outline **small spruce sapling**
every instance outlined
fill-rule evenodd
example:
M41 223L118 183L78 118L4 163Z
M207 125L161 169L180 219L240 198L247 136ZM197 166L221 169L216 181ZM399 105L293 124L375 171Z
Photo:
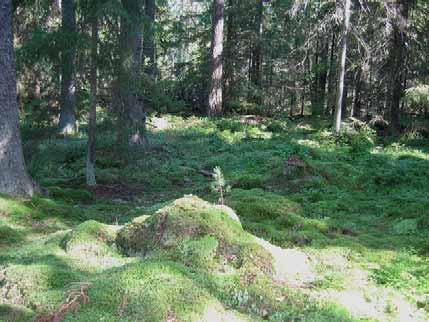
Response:
M230 191L230 186L226 184L226 181L222 172L221 168L217 166L217 167L214 168L212 176L213 176L213 181L211 186L213 191L218 192L220 195L218 202L220 205L224 205L225 195L226 193Z

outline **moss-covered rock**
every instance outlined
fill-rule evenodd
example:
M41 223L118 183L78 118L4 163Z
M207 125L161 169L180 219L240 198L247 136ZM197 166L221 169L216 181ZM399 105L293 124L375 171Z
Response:
M220 268L224 266L229 266L237 269L244 267L255 268L265 273L270 273L272 269L272 256L255 242L254 237L243 230L240 223L222 207L215 206L194 196L189 196L177 200L156 212L153 216L149 217L138 218L119 231L116 241L119 248L128 255L134 255L158 257L179 261L193 268Z

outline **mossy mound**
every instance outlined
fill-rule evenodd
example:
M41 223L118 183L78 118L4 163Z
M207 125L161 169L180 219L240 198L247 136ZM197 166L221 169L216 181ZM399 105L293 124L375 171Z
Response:
M227 266L235 269L239 269L244 267L253 268L268 274L272 271L272 256L255 242L254 237L243 230L240 223L231 217L225 209L211 204L193 196L189 196L177 200L156 212L153 216L138 218L119 231L116 241L119 248L128 255L137 255L145 257L162 258L181 262L188 266L196 269L200 268L209 269L222 269Z
M258 189L245 190L239 189L233 189L228 197L227 202L237 213L243 221L244 227L257 235L273 241L283 246L302 245L308 244L315 240L326 239L326 235L330 229L329 225L324 221L306 218L301 215L301 209L298 204L283 196Z
M52 256L43 261L23 264L12 264L0 269L0 304L16 306L24 306L36 310L40 310L53 309L57 303L62 302L64 291L64 286L69 284L80 277L70 270L68 266L59 259Z
M6 246L17 243L23 240L24 236L22 232L6 225L1 225L1 222L0 225L0 247L2 246Z
M12 321L17 322L30 321L33 316L33 312L25 307L17 305L8 305L0 304L0 321Z
M195 278L183 265L177 263L165 261L165 262L145 260L133 263L101 275L92 284L88 292L88 297L93 305L82 306L77 316L68 316L65 321L140 321L144 322L169 321L226 321L215 319L211 320L204 319L209 307L217 307L222 314L226 314L223 305L206 291ZM249 321L244 319L235 321Z
M115 242L116 236L120 226L115 226L103 224L93 220L89 220L79 225L74 229L65 235L61 243L62 246L67 253L73 257L79 259L89 266L100 267L105 268L111 266L115 266L119 263L116 259L120 259L120 255L116 249Z

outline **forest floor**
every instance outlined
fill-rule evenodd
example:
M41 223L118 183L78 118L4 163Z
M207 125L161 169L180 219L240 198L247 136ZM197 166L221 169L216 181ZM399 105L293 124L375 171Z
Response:
M329 131L328 122L303 119L295 121L258 118L209 119L166 115L149 120L149 147L129 154L125 160L117 156L108 124L100 124L97 158L97 188L89 191L84 188L86 142L85 133L70 139L37 138L37 130L24 130L24 148L29 169L33 177L50 191L49 197L37 197L30 200L15 200L0 196L0 321L54 321L51 314L56 312L66 321L279 321L429 321L429 140L411 131L397 140L375 138L366 127L336 137ZM123 225L142 215L149 215L178 198L191 194L213 203L217 202L218 194L210 189L212 179L207 176L216 166L220 166L231 189L226 195L225 204L237 212L245 231L264 239L258 241L270 252L289 278L282 283L282 291L271 291L262 285L247 289L239 287L242 282L218 276L212 279L193 266L168 260L128 258L111 245L100 246ZM91 236L95 231L97 238L76 248L68 246L75 236ZM200 311L200 318L192 318L200 298L210 299L215 305ZM118 290L110 291L118 283Z

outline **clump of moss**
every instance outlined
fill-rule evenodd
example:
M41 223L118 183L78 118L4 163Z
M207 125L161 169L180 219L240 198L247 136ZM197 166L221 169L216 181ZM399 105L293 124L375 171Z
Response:
M114 226L106 225L93 220L89 220L79 225L68 234L65 237L63 241L63 245L66 250L69 251L73 250L73 248L78 247L83 244L91 243L107 245L110 245L114 243L116 237L116 233L118 229Z
M264 272L270 272L272 259L270 254L257 244L252 236L243 230L240 223L233 219L221 208L215 206L196 197L188 196L177 200L157 212L149 218L138 219L127 225L119 232L116 241L119 248L128 255L159 256L184 263L190 267L197 269L212 267L219 269L225 265L236 268L255 267Z
M65 264L58 258L52 256L39 261L35 261L24 264L12 264L2 268L0 271L0 304L13 305L22 305L26 307L41 310L52 309L63 300L64 286L74 281L78 276Z
M30 321L34 314L33 312L25 307L17 305L12 305L0 304L0 321L13 321L17 322Z
M227 203L236 210L238 214L243 221L244 227L256 234L283 245L294 244L300 245L310 243L315 239L325 239L330 229L326 222L314 219L304 218L301 214L300 206L296 203L283 196L258 189L245 190L239 189L233 189L229 196Z
M29 200L19 200L8 197L0 196L0 219L8 224L21 226L23 228L37 232L53 232L61 229L65 229L69 228L71 224L75 224L79 216L74 208L60 201L44 198L35 197Z
M1 225L0 223L0 246L6 246L14 244L19 242L23 240L24 236L22 232L16 229L14 229L6 225Z
M88 293L92 305L83 306L77 316L69 319L73 321L91 321L112 320L152 322L160 322L169 320L186 321L198 321L203 312L206 305L210 300L214 300L205 289L198 284L184 266L174 262L145 260L136 262L99 275L92 283Z
M77 259L87 266L91 266L97 269L121 265L120 254L116 251L115 239L119 226L106 225L93 220L89 220L79 225L74 229L65 235L61 243L62 247L66 250L68 254Z

